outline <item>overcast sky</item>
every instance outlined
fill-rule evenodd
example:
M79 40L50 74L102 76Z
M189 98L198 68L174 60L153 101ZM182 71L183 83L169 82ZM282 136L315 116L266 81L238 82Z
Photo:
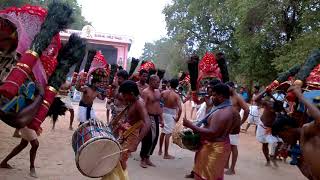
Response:
M97 32L101 32L114 34L131 36L133 39L133 43L129 52L129 56L138 57L142 54L142 50L145 42L151 42L160 38L166 36L166 25L164 16L162 13L163 8L171 1L169 0L77 0L82 6L82 12L86 20L90 21Z

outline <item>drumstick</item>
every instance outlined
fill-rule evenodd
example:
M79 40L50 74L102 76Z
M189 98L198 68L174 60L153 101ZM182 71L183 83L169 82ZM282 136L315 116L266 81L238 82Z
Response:
M104 160L105 158L109 158L110 157L118 154L124 152L128 151L128 149L124 149L124 150L119 151L108 155L103 157L102 158L100 161Z
M102 159L101 159L97 162L96 163L94 167L97 167L97 165L99 165L101 161L103 161L105 159L118 154L123 152L128 151L128 149L124 149L124 150L119 151L106 156L102 157ZM90 172L89 174L90 174L96 169L94 168L93 168Z

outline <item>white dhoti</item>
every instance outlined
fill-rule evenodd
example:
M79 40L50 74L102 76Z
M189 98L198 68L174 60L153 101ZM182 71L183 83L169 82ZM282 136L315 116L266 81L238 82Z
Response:
M90 119L96 119L95 111L94 111L92 107L89 107L79 106L78 111L78 119L80 123L83 123L89 120ZM87 117L87 111L89 111L90 109L90 117ZM89 110L87 109L90 108Z
M257 126L257 130L256 135L257 140L261 143L268 143L271 147L270 155L274 155L275 154L275 150L278 142L283 142L282 139L278 137L272 136L271 132L271 128L267 127L265 127L261 120L260 120Z
M249 123L252 124L258 125L260 119L260 115L258 106L254 105L250 106L249 107L250 111L248 119Z
M201 104L199 109L198 110L196 114L196 120L198 120L203 119L206 115L206 109L207 107L205 102Z
M19 129L19 130L21 134L21 138L25 139L25 140L29 141L29 142L34 140L37 139L38 135L37 137L36 131L27 127L26 127Z
M164 127L162 129L162 133L167 134L172 134L172 133L174 129L176 124L175 120L176 116L176 109L173 109L164 107L163 109L163 113Z
M239 137L240 139L239 134L231 134L229 135L230 143L231 145L238 146L239 144Z

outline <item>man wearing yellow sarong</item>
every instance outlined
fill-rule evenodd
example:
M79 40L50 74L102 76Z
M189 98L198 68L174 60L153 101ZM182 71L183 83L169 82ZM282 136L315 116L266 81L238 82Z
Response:
M240 121L240 117L239 112L235 111L232 106L229 99L230 95L229 87L226 85L221 83L216 85L212 88L213 92L213 102L216 107L223 103L229 105L217 110L208 117L207 122L204 122L205 126L203 127L199 127L194 124L190 121L185 118L183 123L185 127L192 129L195 133L199 133L201 137L202 146L196 154L194 170L194 176L196 180L223 180L224 176L224 167L227 162L230 152L231 148L229 139L229 135L231 131L239 126Z
M122 147L123 152L121 154L120 161L114 170L110 173L104 176L101 180L128 180L129 178L127 170L127 161L130 154L131 153L136 151L138 145L143 138L149 130L151 126L149 118L143 102L139 98L139 90L135 82L131 81L132 80L127 80L120 85L119 92L123 97L128 104L128 108L124 109L127 111L127 117L128 117L118 130L117 134L119 135L120 139L120 143Z

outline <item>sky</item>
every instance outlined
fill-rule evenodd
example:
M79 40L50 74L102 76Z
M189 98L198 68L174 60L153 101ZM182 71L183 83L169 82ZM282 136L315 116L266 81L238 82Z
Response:
M170 0L77 0L82 6L82 14L86 19L87 21L91 22L96 31L99 32L114 34L119 35L124 35L132 37L133 41L129 54L130 57L140 57L144 46L145 42L152 42L166 36L166 27L165 18L162 11L166 4L170 3Z

